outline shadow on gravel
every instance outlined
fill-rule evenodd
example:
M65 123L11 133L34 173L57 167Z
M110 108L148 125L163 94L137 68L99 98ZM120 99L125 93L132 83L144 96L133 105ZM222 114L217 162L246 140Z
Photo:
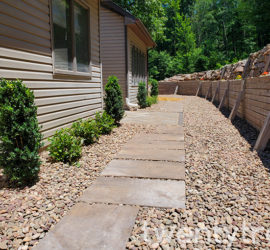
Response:
M4 170L0 169L0 190L5 189L16 190L20 190L25 188L28 187L30 188L31 187L40 181L39 180L39 179L36 180L31 183L29 183L25 185L17 186L13 185L10 183L8 181L6 177L3 173L3 171Z
M248 142L250 146L250 149L252 152L259 134L259 131L249 124L247 121L236 116L233 122L232 123L237 129L243 138ZM258 155L264 165L268 170L270 173L270 142L268 142L268 144L265 150L265 151L258 153ZM227 118L228 118L230 114L230 110L226 108L221 108L221 113ZM214 102L214 104L218 109L218 104Z

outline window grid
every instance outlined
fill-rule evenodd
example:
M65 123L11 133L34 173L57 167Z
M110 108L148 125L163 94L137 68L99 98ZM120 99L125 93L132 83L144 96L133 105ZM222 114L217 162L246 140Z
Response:
M146 58L145 54L139 49L134 46L132 46L132 53L131 51L132 57L132 72L133 84L136 85L141 81L144 81L146 76L146 61L145 63Z

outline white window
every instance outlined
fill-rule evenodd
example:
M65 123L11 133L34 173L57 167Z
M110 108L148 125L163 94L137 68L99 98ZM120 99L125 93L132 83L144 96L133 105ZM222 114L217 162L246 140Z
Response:
M90 64L90 19L89 8L74 0L52 0L53 41L54 57L54 65L55 73L72 74L76 74L90 76L91 71Z

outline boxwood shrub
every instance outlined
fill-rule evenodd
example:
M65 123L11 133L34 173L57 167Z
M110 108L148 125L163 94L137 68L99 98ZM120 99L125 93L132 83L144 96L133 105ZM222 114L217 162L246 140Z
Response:
M18 80L8 81L10 80L1 79L0 84L0 167L4 169L4 173L11 184L19 186L26 185L30 185L37 180L41 162L39 155L39 150L42 145L41 141L42 137L40 131L37 119L37 108L34 102L34 93L24 85L22 81Z
M100 130L101 134L110 134L113 129L115 126L115 122L113 118L104 111L103 113L99 112L97 112L95 117L97 125Z
M71 164L75 163L80 159L82 151L82 140L80 137L76 137L73 132L73 130L69 128L62 128L64 129L57 130L55 134L50 138L49 139L50 144L48 148L49 152L49 154L54 161L58 162L62 162L66 163Z
M74 135L83 139L85 145L89 145L97 141L98 141L100 134L100 130L98 126L97 125L96 121L90 118L86 120L80 120L74 123L73 123L72 127Z

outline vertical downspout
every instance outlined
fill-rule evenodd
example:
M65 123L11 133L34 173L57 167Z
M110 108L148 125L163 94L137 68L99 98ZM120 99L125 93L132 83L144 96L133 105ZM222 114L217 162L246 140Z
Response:
M130 97L129 92L129 74L128 69L129 65L128 56L128 46L129 48L128 43L127 30L127 26L124 22L124 26L125 40L125 58L126 74L126 85L127 83L126 90L126 98L129 98Z
M101 25L100 10L101 12L100 4L100 0L99 3L98 8L99 24L99 55L100 67L100 71L101 77L100 75L101 83L101 99L102 111L104 108L104 100L103 83L103 68L101 54Z
M149 87L148 84L149 80L148 69L148 53L149 49L147 48L146 63L146 78L147 84L146 82L147 86L147 93L148 95L148 91Z

